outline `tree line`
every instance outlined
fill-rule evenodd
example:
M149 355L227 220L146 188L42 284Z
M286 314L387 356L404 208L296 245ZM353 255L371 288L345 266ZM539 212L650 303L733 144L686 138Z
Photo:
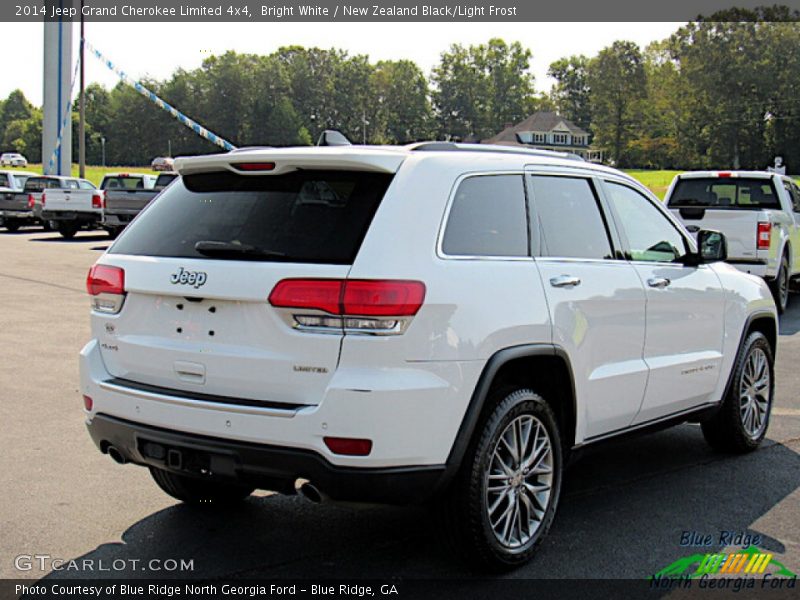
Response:
M197 70L176 70L168 80L141 82L169 103L235 145L311 145L324 129L338 129L356 143L394 144L426 139L482 140L538 110L554 110L591 133L593 145L604 149L609 160L621 167L677 168L764 168L777 155L783 156L790 169L800 173L800 30L798 15L780 7L753 11L728 11L682 26L669 38L641 48L629 41L616 41L593 57L567 56L551 64L548 73L555 82L549 93L537 93L531 69L532 53L519 43L493 39L478 45L451 45L427 77L414 62L406 60L370 62L369 57L339 50L288 46L266 56L231 52L207 58ZM110 90L93 83L86 90L87 163L100 165L105 138L105 162L110 165L147 164L154 156L206 153L217 150L129 87L121 83ZM41 160L41 109L32 106L18 90L0 103L0 142L4 151L21 151L33 162ZM77 112L73 113L73 156L77 157Z

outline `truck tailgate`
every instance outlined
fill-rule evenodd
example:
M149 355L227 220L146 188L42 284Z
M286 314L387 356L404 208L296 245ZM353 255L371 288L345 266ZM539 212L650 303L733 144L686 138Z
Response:
M92 196L95 190L47 189L44 194L45 198L44 207L46 211L68 211L91 212L101 212L92 206Z
M106 212L122 211L126 212L135 211L137 212L144 208L155 196L158 192L151 190L131 190L127 191L121 190L108 190L105 192L106 198Z
M739 260L753 260L758 257L756 245L757 231L757 225L760 220L767 220L762 210L741 210L698 208L670 208L671 212L682 221L690 232L695 233L701 229L718 230L726 236L728 245L728 255L730 259Z

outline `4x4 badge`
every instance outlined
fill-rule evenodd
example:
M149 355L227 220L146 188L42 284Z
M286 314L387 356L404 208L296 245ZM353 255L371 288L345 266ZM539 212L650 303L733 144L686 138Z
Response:
M184 284L191 285L195 288L198 288L205 284L207 277L207 273L200 271L187 271L182 266L179 270L171 275L170 282L173 284Z

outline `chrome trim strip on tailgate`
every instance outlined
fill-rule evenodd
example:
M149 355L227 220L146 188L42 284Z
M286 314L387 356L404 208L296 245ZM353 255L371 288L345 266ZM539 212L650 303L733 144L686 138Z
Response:
M195 393L149 385L119 378L113 378L99 383L100 387L105 390L146 399L189 407L257 415L290 418L305 408L312 409L316 406L310 405L225 397L201 393Z

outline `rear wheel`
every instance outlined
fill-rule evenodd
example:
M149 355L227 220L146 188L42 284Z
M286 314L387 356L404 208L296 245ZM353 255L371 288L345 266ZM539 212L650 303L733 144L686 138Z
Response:
M63 238L68 239L72 239L75 235L79 228L78 224L68 221L60 221L57 227L58 231Z
M557 424L552 411L544 399L529 389L508 389L495 396L496 406L479 433L477 443L465 457L461 471L444 501L444 514L454 547L470 562L481 568L497 571L516 567L530 560L553 520L560 492L562 465L561 443Z
M10 232L15 232L19 230L20 226L19 222L18 222L14 220L6 220L4 223L4 227Z
M770 282L770 286L779 313L781 314L787 309L789 298L790 274L788 257L784 254L781 259L778 273L775 279Z
M741 453L755 450L763 439L768 426L774 392L773 357L772 350L766 337L760 332L753 332L746 339L737 357L731 387L718 413L711 419L702 423L702 431L707 442L714 448L721 451Z
M110 239L116 239L119 234L122 230L118 228L112 228L108 227L110 228L106 228L106 232L107 232Z
M233 484L227 484L178 474L150 466L150 473L157 485L167 494L181 501L192 504L215 505L228 505L242 501L252 494L255 488Z

